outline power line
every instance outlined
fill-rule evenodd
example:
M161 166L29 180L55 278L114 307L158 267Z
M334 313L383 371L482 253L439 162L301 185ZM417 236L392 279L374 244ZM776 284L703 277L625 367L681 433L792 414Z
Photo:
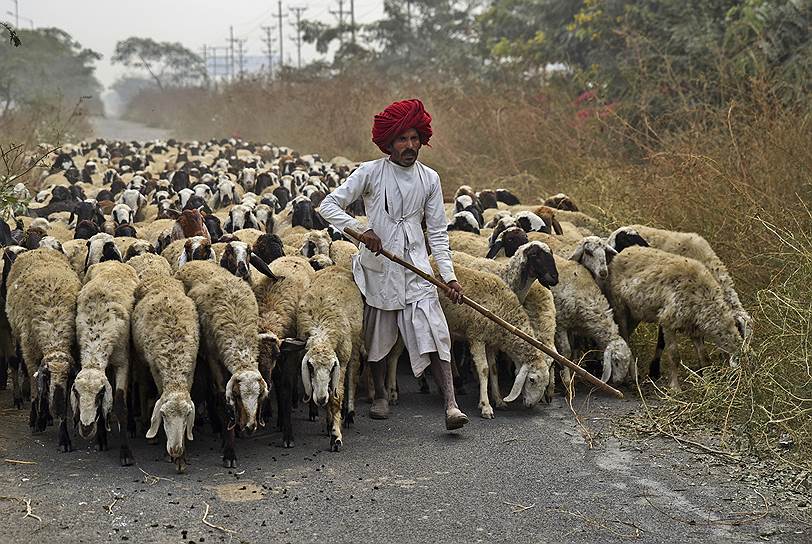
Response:
M245 58L245 52L244 46L247 40L241 39L237 39L235 40L238 45L238 59L239 69L238 76L241 80L244 76L244 72L245 64L244 65Z
M301 15L308 7L289 7L290 10L296 12L296 22L295 26L296 30L296 38L292 40L296 43L297 47L297 67L301 70L301 46L302 42L301 33Z

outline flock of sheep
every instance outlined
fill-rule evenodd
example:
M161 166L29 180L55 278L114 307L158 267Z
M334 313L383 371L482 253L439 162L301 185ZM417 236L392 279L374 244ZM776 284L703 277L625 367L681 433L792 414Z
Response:
M349 271L357 246L324 222L317 210L322 199L351 173L356 164L339 157L329 162L282 147L231 140L203 142L89 142L63 147L50 168L42 172L33 199L24 184L14 188L19 197L31 199L26 212L0 224L0 242L4 246L0 322L0 386L12 387L15 407L22 408L25 391L30 391L30 427L38 433L54 422L61 450L72 450L71 427L104 451L113 419L118 423L121 464L133 463L129 440L137 431L156 442L162 429L168 455L182 472L187 444L203 416L222 437L224 465L236 466L235 438L271 421L271 389L284 447L293 447L292 410L303 398L314 421L322 407L333 452L343 447L342 427L352 424L357 394L369 394L364 370L363 301ZM678 388L676 336L689 336L704 363L704 341L735 357L753 329L725 267L702 236L631 225L606 233L599 221L579 211L570 198L560 193L534 205L522 205L508 190L474 190L462 185L447 206L449 236L456 273L467 295L570 359L598 353L604 381L619 383L637 378L637 365L628 341L639 322L659 323L660 337L649 375L657 378L662 354L671 387ZM469 359L479 384L479 412L484 419L519 398L528 407L553 397L556 380L552 359L465 306L440 297L453 339L455 374L465 377ZM400 342L389 358L388 392L390 402L397 402L396 365L404 346ZM357 201L348 211L363 221L363 202ZM514 381L506 396L499 383L500 375ZM564 386L572 386L569 371L561 371Z

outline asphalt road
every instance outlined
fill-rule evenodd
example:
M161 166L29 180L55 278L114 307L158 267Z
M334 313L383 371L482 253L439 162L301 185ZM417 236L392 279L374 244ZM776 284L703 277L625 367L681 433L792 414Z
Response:
M111 450L103 453L76 437L74 453L57 453L55 428L49 427L43 435L30 436L26 412L12 409L9 391L0 391L0 542L58 541L63 542L585 542L811 542L812 530L777 508L769 488L750 488L731 476L730 467L714 457L685 450L670 440L626 438L615 432L615 423L639 408L637 401L619 401L597 396L574 404L595 439L589 449L573 416L559 395L550 406L497 412L495 420L480 420L473 390L461 397L461 407L474 417L465 430L449 433L444 428L439 396L420 394L412 378L402 375L403 398L387 422L367 418L368 405L362 404L354 427L345 433L345 449L332 454L320 423L308 421L306 411L294 412L296 448L282 449L280 433L267 431L237 441L238 468L228 470L221 467L218 438L198 429L191 447L188 473L179 476L163 456L163 446L150 446L142 439L134 439L135 467L118 467L116 438L111 438ZM26 516L26 499L39 520ZM208 505L207 521L221 529L202 523Z
M103 117L92 116L89 118L93 132L93 136L108 139L145 141L159 139L164 139L168 138L168 131L163 129L150 127L136 123L118 119Z

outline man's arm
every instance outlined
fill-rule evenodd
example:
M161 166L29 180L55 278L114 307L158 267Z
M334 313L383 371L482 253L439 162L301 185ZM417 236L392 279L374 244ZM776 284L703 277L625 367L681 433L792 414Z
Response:
M425 218L427 229L427 239L442 279L451 289L450 298L456 302L461 302L462 289L456 278L451 257L447 228L447 222L440 184L438 179L437 183L433 184L432 189L425 206Z
M366 175L362 168L358 168L338 187L323 199L319 208L320 215L342 233L347 226L363 234L367 226L361 223L344 211L350 204L362 196L366 183Z

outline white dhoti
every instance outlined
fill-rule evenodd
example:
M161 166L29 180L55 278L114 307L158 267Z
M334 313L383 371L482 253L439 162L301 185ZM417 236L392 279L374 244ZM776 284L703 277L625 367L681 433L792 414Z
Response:
M440 360L451 362L451 341L448 326L438 298L428 298L407 304L403 310L382 310L365 304L364 315L365 340L369 361L377 362L386 358L396 343L400 332L409 355L412 369L416 377L421 376L430 363L429 353L437 352Z

